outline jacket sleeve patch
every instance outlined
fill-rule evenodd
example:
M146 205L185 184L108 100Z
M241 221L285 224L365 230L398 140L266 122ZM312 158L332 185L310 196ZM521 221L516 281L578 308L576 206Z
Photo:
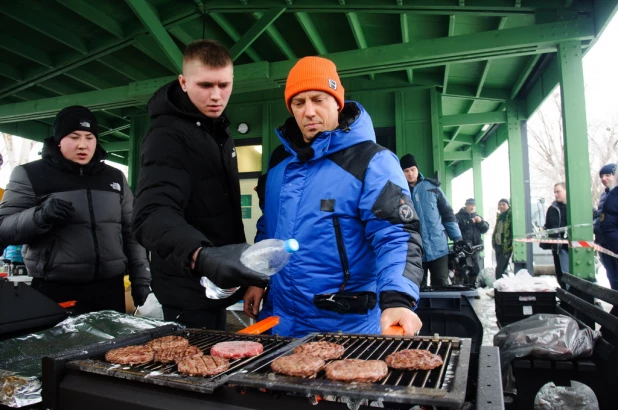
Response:
M410 197L404 194L402 188L390 181L388 181L382 190L371 210L376 217L387 220L393 224L409 224L413 221L418 221L418 216L415 211L414 206Z

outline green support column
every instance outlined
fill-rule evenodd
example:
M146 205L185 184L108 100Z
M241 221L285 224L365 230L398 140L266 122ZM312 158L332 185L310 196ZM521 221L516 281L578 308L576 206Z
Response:
M431 116L432 138L433 168L438 180L444 179L445 175L444 146L444 138L443 129L441 124L442 110L442 94L438 92L434 86L430 91Z
M593 237L590 194L591 190L590 174L584 82L582 62L581 43L577 41L571 41L560 44L558 51L564 136L565 164L567 191L567 213L569 229L567 234L572 240L587 241L592 241ZM592 248L577 248L569 247L571 273L579 277L593 281L595 277L594 264L594 254Z
M521 136L521 123L519 117L519 108L515 102L509 101L507 104L507 118L509 153L510 181L511 199L513 234L514 238L521 238L525 236L526 230L526 209L529 205L525 201L524 194L525 190L524 171L524 149ZM527 251L525 243L513 242L513 261L516 265L516 271L520 268L525 267L527 260Z
M448 167L445 167L445 174L444 178L440 182L442 183L441 186L451 206L453 202L452 197L452 188L453 172L452 168Z
M480 215L484 217L483 197L482 174L482 170L481 165L483 157L481 147L476 144L472 146L472 161L473 175L474 193L474 197L476 201L476 212Z
M137 187L140 165L141 148L142 140L150 126L150 119L148 114L143 114L135 115L131 117L130 126L129 157L128 165L129 169L129 176L128 181L130 186L135 194Z

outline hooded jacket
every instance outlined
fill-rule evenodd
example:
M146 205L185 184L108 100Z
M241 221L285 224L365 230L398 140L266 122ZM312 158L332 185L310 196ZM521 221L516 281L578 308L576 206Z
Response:
M283 270L272 276L260 318L275 315L282 319L272 332L280 335L301 336L318 331L342 331L348 333L379 333L381 309L398 306L412 307L419 297L418 287L422 277L421 257L422 249L417 217L397 157L391 152L375 144L375 135L370 117L358 102L346 102L342 114L343 121L337 129L318 134L310 146L304 146L302 136L294 118L290 118L277 132L289 156L269 170L265 188L264 214L259 222L257 240L272 238L298 240L300 247ZM346 270L350 273L349 280L345 283L344 292L372 292L378 297L380 303L366 313L341 313L316 307L313 296L341 292Z
M410 188L415 208L418 213L421 224L421 232L423 240L423 262L430 262L440 258L449 254L449 249L447 235L452 241L459 241L462 237L455 215L444 193L440 187L440 182L434 179L426 178L419 172L418 181L415 186Z
M467 241L473 246L482 244L481 235L486 233L489 228L489 223L483 220L479 223L475 223L472 219L477 216L481 217L475 212L471 213L467 211L465 207L462 207L456 216L463 240Z
M52 137L45 140L41 159L15 168L12 174L0 206L0 240L3 246L11 244L26 244L24 262L30 276L52 281L73 282L90 282L109 278L129 273L133 286L148 286L151 282L145 250L134 239L131 228L133 195L122 172L102 162L107 153L98 145L91 161L86 166L64 159ZM40 205L48 198L56 198L71 202L75 210L64 224L54 226L46 224L36 214Z
M229 121L225 113L215 120L204 116L192 103L176 80L160 88L147 104L152 123L142 143L140 175L134 208L133 226L137 240L151 253L152 288L161 304L187 310L200 310L224 307L235 302L227 299L218 301L207 299L198 277L194 277L190 270L190 256L198 248L204 246L217 246L246 242L241 216L239 179L236 152L233 139L229 131Z

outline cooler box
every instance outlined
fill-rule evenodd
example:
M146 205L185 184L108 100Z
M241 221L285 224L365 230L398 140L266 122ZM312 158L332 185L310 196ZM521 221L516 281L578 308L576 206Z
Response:
M501 292L495 289L495 306L496 316L498 323L501 327L526 318L535 314L543 313L556 314L556 292Z

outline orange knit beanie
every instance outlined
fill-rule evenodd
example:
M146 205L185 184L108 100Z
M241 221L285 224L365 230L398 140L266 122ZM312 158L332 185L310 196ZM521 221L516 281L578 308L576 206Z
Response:
M343 110L344 100L344 89L342 85L334 63L327 59L319 57L304 57L296 63L289 73L286 82L285 97L286 105L289 111L292 112L290 106L292 98L299 93L307 91L322 91L330 94L335 98L339 105L339 111Z

